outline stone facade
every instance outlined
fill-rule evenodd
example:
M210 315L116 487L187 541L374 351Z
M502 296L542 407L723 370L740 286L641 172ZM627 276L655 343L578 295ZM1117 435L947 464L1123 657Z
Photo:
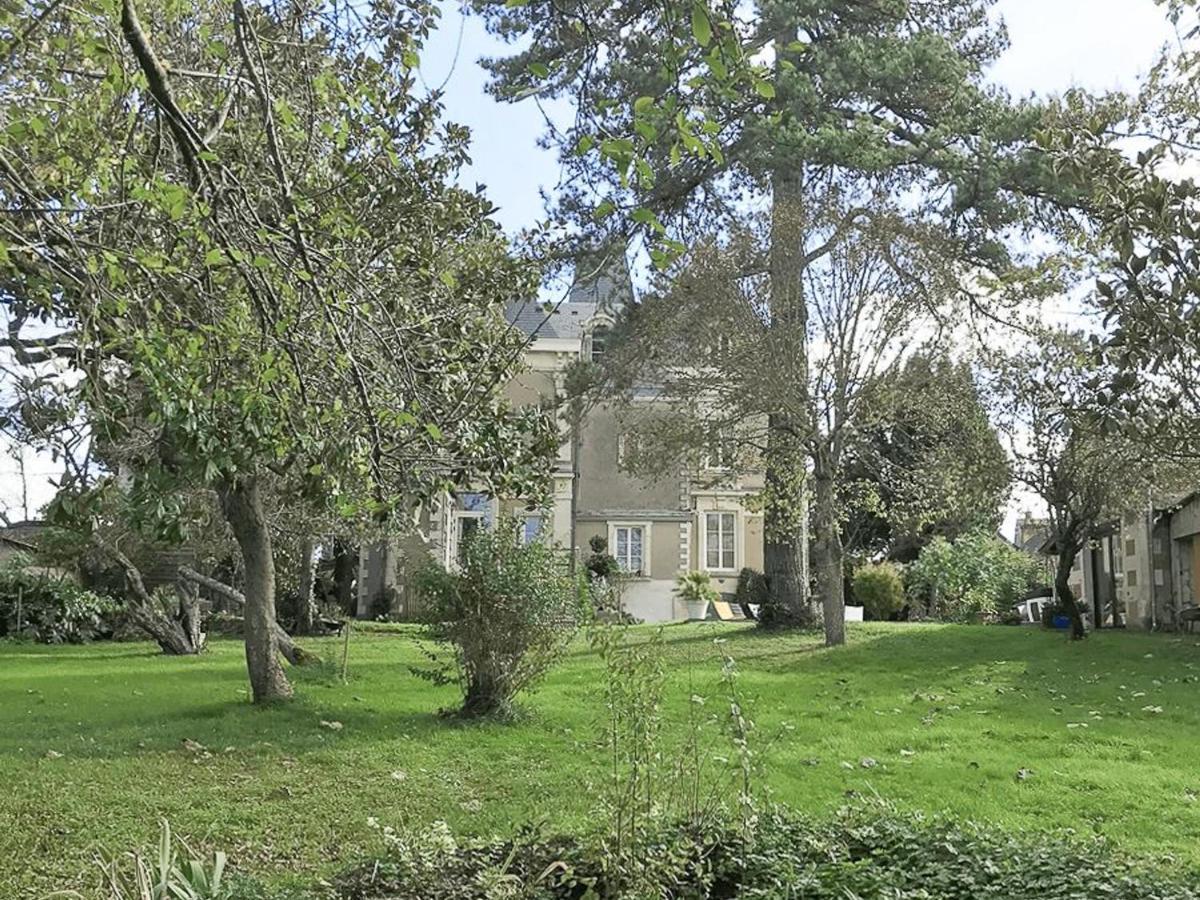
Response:
M1161 500L1125 512L1120 518L1101 527L1080 556L1073 571L1072 586L1083 605L1091 627L1123 626L1134 629L1175 630L1182 612L1200 605L1200 492Z
M546 540L585 560L592 537L604 537L610 551L629 572L622 591L622 602L629 614L646 621L685 619L685 609L672 595L677 575L692 570L709 571L719 592L732 595L741 567L763 568L763 517L746 502L763 486L761 474L735 477L718 471L679 471L670 476L647 479L632 475L622 463L629 426L614 407L602 404L590 410L576 429L568 420L565 399L565 376L570 364L599 354L619 307L634 297L623 258L584 284L576 284L566 301L549 310L536 302L513 304L508 320L530 338L525 357L526 369L506 389L515 404L556 403L562 438L552 474L552 500L546 509L528 511L520 500L488 497L467 491L446 498L422 514L421 541L404 549L380 544L363 550L359 576L359 614L379 612L384 594L395 616L415 613L414 602L404 580L405 561L429 553L446 565L453 565L460 540L473 528L488 527L507 514L515 514L528 538ZM641 418L651 418L659 402L649 389L635 403Z

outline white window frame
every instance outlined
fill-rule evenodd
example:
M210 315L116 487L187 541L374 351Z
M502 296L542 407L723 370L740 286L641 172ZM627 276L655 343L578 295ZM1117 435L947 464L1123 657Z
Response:
M618 562L623 572L634 577L649 578L651 569L651 545L652 523L645 521L615 521L608 523L608 542L609 552ZM631 529L639 527L642 531L642 567L640 573L630 573L625 566L627 560L622 560L618 554L617 529Z
M488 498L486 508L465 509L459 508L459 497L468 494L482 494L476 491L466 491L448 494L451 511L448 523L450 530L446 543L446 563L449 567L458 568L462 550L461 529L463 520L473 519L479 521L480 530L488 529L496 521L497 507L495 498Z
M720 472L728 472L732 470L733 458L737 450L732 427L725 429L715 429L710 435L706 444L702 460L702 468L707 471Z
M608 351L608 340L612 334L612 323L606 320L601 320L594 323L588 331L587 352L587 361L596 364ZM596 353L595 337L598 331L601 337L599 358Z
M743 552L742 517L738 511L726 509L707 509L701 511L700 534L701 532L700 561L702 571L720 573L735 573L740 571ZM732 517L733 547L733 565L729 567L711 567L708 563L709 538L708 519L709 515ZM720 546L720 537L724 529L719 525L717 533L718 544L717 548L719 561L724 562L722 558L724 552Z

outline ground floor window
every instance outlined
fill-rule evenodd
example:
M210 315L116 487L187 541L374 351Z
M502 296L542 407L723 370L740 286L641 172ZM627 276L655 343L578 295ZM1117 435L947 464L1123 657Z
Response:
M706 557L705 562L707 570L730 571L736 570L736 515L731 512L708 512L705 518L705 543Z
M645 527L640 525L621 525L614 528L613 554L624 572L638 576L646 574L645 557Z
M469 542L479 531L490 527L492 523L492 515L491 500L486 494L474 492L456 494L451 518L450 559L460 563L464 560L465 549Z
M528 545L540 540L543 523L541 515L530 514L523 517L521 524L521 539L523 544Z

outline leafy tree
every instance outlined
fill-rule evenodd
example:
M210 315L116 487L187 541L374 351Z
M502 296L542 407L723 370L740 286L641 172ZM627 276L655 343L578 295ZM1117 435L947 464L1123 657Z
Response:
M1154 488L1172 488L1194 477L1194 472L1159 456L1153 443L1136 433L1101 434L1089 410L1093 396L1091 385L1097 374L1095 358L1082 334L1048 330L1035 342L992 362L998 424L1007 441L1017 482L1041 499L1047 507L1050 537L1058 554L1055 575L1055 594L1072 621L1071 639L1085 638L1081 608L1068 583L1073 563L1096 527L1132 506L1140 506Z
M978 621L996 616L1008 609L1038 580L1042 570L1038 559L1017 549L993 532L978 530L962 535L952 542L941 536L936 537L922 549L921 554L906 570L905 580L910 599L932 615L956 621Z
M1012 486L1009 459L991 423L969 364L941 355L918 354L874 382L864 393L862 424L847 450L846 475L842 497L845 508L847 553L867 557L882 553L895 560L909 563L935 535L951 540L977 529L992 531L999 527L1001 510Z
M872 196L911 198L908 217L951 236L945 257L1002 272L1011 261L993 237L997 229L1030 213L1029 199L1052 194L1057 183L1041 154L1030 151L1030 135L1044 113L1032 105L1015 105L984 85L983 72L1005 45L1004 32L990 19L990 0L866 4L852 0L744 5L673 0L655 5L583 0L564 8L552 0L501 2L477 2L495 33L522 41L522 49L490 62L496 95L512 100L535 94L573 98L577 114L571 126L551 133L569 177L559 211L587 232L652 235L651 255L659 265L700 236L731 233L749 222L760 225L762 250L752 269L766 279L758 354L772 363L771 381L757 387L776 402L767 414L765 461L767 480L765 568L772 590L802 621L808 612L806 439L812 431L806 273L838 248L859 222L869 219ZM814 184L838 186L840 217L814 215L809 202Z
M246 651L253 698L265 702L292 694L278 659L273 552L264 483L282 477L338 514L405 521L414 505L465 478L523 495L540 490L539 462L556 444L555 430L540 411L511 411L497 393L521 355L521 338L503 323L502 302L534 290L538 273L510 251L483 196L450 186L466 156L466 130L439 122L437 104L413 91L412 68L433 12L422 0L345 5L150 2L87 0L80 4L33 2L0 10L0 33L11 35L0 60L0 192L7 213L0 225L0 295L10 319L8 340L22 395L7 424L28 439L65 450L71 469L55 510L59 517L89 521L102 493L120 489L153 520L176 519L173 496L181 489L211 489L239 547L244 571Z
M912 355L939 342L942 321L952 320L957 281L953 268L941 264L941 240L909 225L883 198L874 198L870 218L845 227L838 244L805 270L803 284L811 344L809 381L804 389L806 430L796 435L801 450L812 462L815 567L828 644L843 642L844 520L841 500L847 489L847 463L858 434L872 424L870 401ZM726 246L708 245L685 257L681 266L667 273L662 294L646 299L622 328L606 363L623 376L633 412L646 406L636 401L641 382L648 380L670 401L671 413L657 415L647 431L642 466L663 470L690 456L693 469L699 468L695 447L719 456L723 474L752 471L771 450L771 411L787 401L775 376L778 357L764 338L769 289L762 277L745 276L746 266L762 249L753 235L743 235ZM843 201L831 187L809 194L809 215L844 219ZM768 509L780 502L777 485L768 479L759 501ZM910 278L909 271L924 271L923 279Z
M1092 412L1102 428L1130 435L1133 441L1151 442L1159 453L1189 466L1199 459L1193 434L1200 423L1200 325L1195 314L1200 294L1200 187L1191 176L1200 130L1200 31L1200 6L1193 0L1161 0L1179 30L1180 41L1166 49L1125 118L1117 124L1075 119L1057 123L1041 135L1048 156L1063 176L1087 185L1087 221L1075 237L1087 264L1090 295L1106 326L1092 338L1098 362L1090 383Z

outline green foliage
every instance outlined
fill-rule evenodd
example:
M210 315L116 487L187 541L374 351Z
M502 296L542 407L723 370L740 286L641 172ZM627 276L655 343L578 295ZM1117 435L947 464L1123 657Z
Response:
M720 595L713 584L710 576L707 572L693 571L678 575L676 579L675 595L684 602L709 602L720 599Z
M440 105L420 97L411 77L416 53L436 18L423 0L327 10L296 2L267 5L213 0L183 5L157 0L67 7L38 1L0 12L0 33L31 35L10 45L0 77L0 121L22 125L0 130L0 187L14 226L0 237L0 272L19 363L57 358L69 373L28 372L15 381L23 400L3 423L27 441L74 453L83 433L104 434L93 460L131 473L125 489L148 528L177 536L183 492L272 477L328 514L368 521L445 489L461 475L534 497L544 486L542 461L558 442L545 411L513 409L500 392L519 364L522 339L503 319L503 304L537 289L538 267L513 253L483 194L455 186L466 159L467 132L439 121ZM94 518L87 496L65 495L55 509L64 521ZM57 336L50 344L26 333L52 322Z
M1010 190L1021 181L1048 187L1053 173L1023 155L1038 112L1032 105L1013 106L984 85L984 72L1005 46L1005 37L989 18L990 0L861 5L850 0L834 0L745 11L732 5L676 0L654 6L587 0L571 18L553 15L549 0L530 0L519 5L476 3L491 29L517 48L489 61L495 94L514 101L534 92L577 99L578 113L572 129L551 136L568 171L559 212L589 229L609 233L640 231L655 242L653 262L664 266L690 236L684 229L707 216L726 223L732 195L769 186L775 173L829 165L850 174L885 175L928 186L929 206L962 217L962 229L973 234L1022 209ZM759 48L774 42L774 63L754 63ZM980 240L975 250L998 254L998 245ZM982 135L987 134L987 154L975 152ZM911 128L915 117L927 127Z
M905 589L900 568L893 563L883 562L861 566L854 572L852 586L854 600L865 608L866 617L876 620L888 620L903 607L905 600Z
M766 582L765 576L756 570L747 567L740 570L735 591L734 602L744 609L752 604L760 608L768 603L770 594Z
M522 543L516 521L504 519L491 530L481 530L466 540L457 569L449 571L432 562L419 573L417 585L427 638L453 647L453 661L445 664L434 655L435 667L413 671L438 683L458 683L463 693L462 715L470 717L508 714L516 694L535 685L561 656L583 610L586 593L581 582L570 577L560 552L540 542Z
M103 860L103 900L234 900L236 891L225 876L227 858L224 852L216 852L210 864L194 853L182 839L173 837L169 823L164 819L161 823L159 844L155 851L132 851Z
M1011 465L989 417L971 368L941 355L916 355L898 371L888 371L865 390L861 424L847 452L846 474L841 493L846 510L845 541L850 554L870 556L881 553L902 562L912 561L931 538L938 535L952 541L971 530L996 528L1011 486Z
M349 680L305 685L310 701L269 710L273 733L288 740L264 743L264 714L246 702L241 642L216 639L201 657L164 657L149 643L50 647L0 641L0 768L17 789L0 792L1 897L44 897L56 889L88 887L95 848L141 846L156 833L154 815L133 815L172 797L172 824L215 849L254 844L255 852L231 854L231 866L276 888L271 900L299 900L289 886L330 876L355 860L379 855L378 836L364 821L371 814L418 830L443 819L456 835L510 835L520 823L541 820L550 834L607 834L610 824L600 805L612 772L608 742L595 737L608 715L596 692L606 687L608 668L592 648L578 640L527 703L529 712L512 724L455 724L429 713L456 700L458 691L409 676L408 666L422 663L414 625L354 623ZM1173 857L1182 866L1200 866L1200 847L1179 821L1195 808L1194 736L1200 732L1200 706L1195 701L1195 643L1175 636L1106 629L1065 654L1062 637L1035 629L908 623L867 623L850 629L848 647L828 655L816 633L764 633L748 624L667 626L656 652L665 671L659 743L665 768L682 763L694 714L712 739L700 756L713 778L733 779L738 757L707 723L729 722L727 693L717 687L724 649L739 662L738 685L763 736L754 742L758 785L776 801L823 821L847 801L847 791L882 794L904 808L977 818L1019 833L1078 827L1103 815L1103 830L1120 852ZM1082 743L1109 748L1088 758L1087 776L1059 777ZM327 659L339 657L341 638L319 638L309 645ZM659 629L641 626L625 630L631 644L647 644ZM252 773L249 793L212 787L239 784ZM181 746L184 736L205 745L208 754ZM330 822L336 823L337 847L329 845ZM683 800L679 785L662 795ZM63 791L65 780L88 789ZM319 720L343 722L335 732Z
M588 541L591 552L585 562L585 567L592 578L607 580L619 577L622 571L616 558L609 553L607 539L600 535L595 535Z
M731 827L702 830L661 820L655 824L653 845L660 858L656 880L646 879L631 888L614 873L613 848L573 837L550 838L528 831L512 841L457 841L444 825L401 838L392 833L397 850L378 863L358 867L339 880L336 897L355 900L366 891L398 900L463 900L511 898L546 900L671 897L680 900L708 900L714 896L750 900L918 897L928 900L980 900L984 898L1075 898L1118 897L1122 900L1194 900L1200 896L1200 880L1195 873L1156 872L1145 863L1124 858L1102 839L1082 840L1070 835L1014 834L993 827L900 813L882 804L859 804L828 820L801 817L783 807L772 809L750 833ZM405 872L419 872L420 880L405 880Z
M991 620L1008 609L1031 587L1035 586L1043 574L1043 566L1037 558L1015 548L998 536L984 531L976 531L963 536L952 542L938 536L923 549L920 556L906 569L906 588L911 601L930 615L952 621L967 622Z
M82 643L112 632L119 607L116 601L83 588L74 580L62 574L52 574L40 569L24 557L16 556L0 564L0 637L28 638L41 643Z

